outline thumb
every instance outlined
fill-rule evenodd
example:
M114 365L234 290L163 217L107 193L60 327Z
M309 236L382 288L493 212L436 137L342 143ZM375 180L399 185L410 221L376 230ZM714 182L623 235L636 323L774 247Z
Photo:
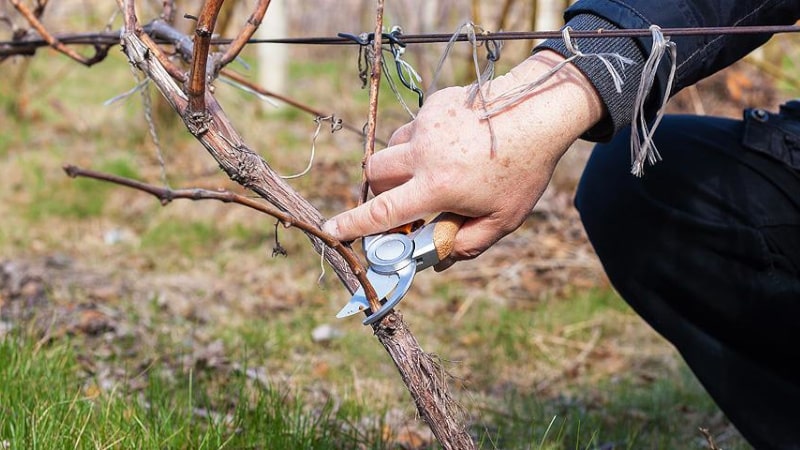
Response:
M357 207L333 217L323 224L323 231L342 241L348 241L363 236L379 233L424 217L433 211L426 199L419 191L414 179L388 191L383 192L372 199Z

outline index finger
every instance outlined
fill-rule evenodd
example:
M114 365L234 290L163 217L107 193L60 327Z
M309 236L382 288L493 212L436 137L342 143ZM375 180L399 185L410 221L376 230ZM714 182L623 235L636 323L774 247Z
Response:
M323 230L340 240L346 241L364 236L383 232L395 227L420 219L437 212L432 196L426 197L413 178L407 182L393 189L384 192L355 208L335 216L328 220L323 226Z

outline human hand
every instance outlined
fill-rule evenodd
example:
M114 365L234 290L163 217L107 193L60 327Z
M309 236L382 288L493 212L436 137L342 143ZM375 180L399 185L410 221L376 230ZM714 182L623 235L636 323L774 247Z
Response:
M474 258L500 239L520 226L544 191L561 156L580 135L602 117L603 109L598 96L589 82L573 65L567 64L546 82L528 99L489 119L491 124L480 116L484 112L477 101L473 107L467 104L469 88L453 87L441 90L432 95L420 110L415 120L398 129L392 136L386 149L375 153L368 161L365 173L375 197L358 207L335 216L324 224L323 229L340 240L351 240L361 236L378 233L403 224L442 212L452 212L468 218L457 234L452 254L436 268L444 269L457 260ZM508 73L484 85L484 95L489 98L533 81L564 58L554 52L542 51L532 56ZM494 137L496 153L491 152Z

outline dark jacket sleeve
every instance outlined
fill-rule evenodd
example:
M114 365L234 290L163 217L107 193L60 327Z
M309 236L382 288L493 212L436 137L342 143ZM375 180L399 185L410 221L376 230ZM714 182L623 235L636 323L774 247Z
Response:
M770 25L792 24L800 18L800 0L678 0L664 1L642 0L580 0L565 12L565 20L573 29L591 29L603 24L604 28L647 29L652 23L664 28ZM641 66L651 47L651 39L647 37L634 39L614 38L577 40L580 50L585 53L619 52L635 60L637 65L626 71L622 94L609 87L611 80L607 72L603 77L602 63L594 58L581 58L574 63L588 75L600 94L609 112L607 120L591 131L586 137L593 140L607 140L619 129L629 124L632 110L632 94L638 87ZM710 75L733 63L764 43L771 37L767 34L679 36L670 39L677 45L677 70L673 94L705 77ZM669 73L669 65L664 60L658 70L656 82L646 105L647 114L653 116L662 101ZM565 55L569 54L560 40L550 40L537 47L553 49Z

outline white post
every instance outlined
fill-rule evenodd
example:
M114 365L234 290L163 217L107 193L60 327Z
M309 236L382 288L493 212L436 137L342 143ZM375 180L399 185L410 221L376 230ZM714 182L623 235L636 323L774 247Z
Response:
M288 46L280 44L264 44L257 45L258 71L258 79L261 86L270 91L280 94L285 94L288 74ZM270 4L264 18L257 32L257 38L280 38L287 37L287 27L286 0L271 0ZM275 107L264 101L264 111L275 111ZM280 108L284 104L276 101Z
M537 2L538 7L535 28L537 30L558 30L564 25L563 18L564 7L566 2L562 0L541 0Z

